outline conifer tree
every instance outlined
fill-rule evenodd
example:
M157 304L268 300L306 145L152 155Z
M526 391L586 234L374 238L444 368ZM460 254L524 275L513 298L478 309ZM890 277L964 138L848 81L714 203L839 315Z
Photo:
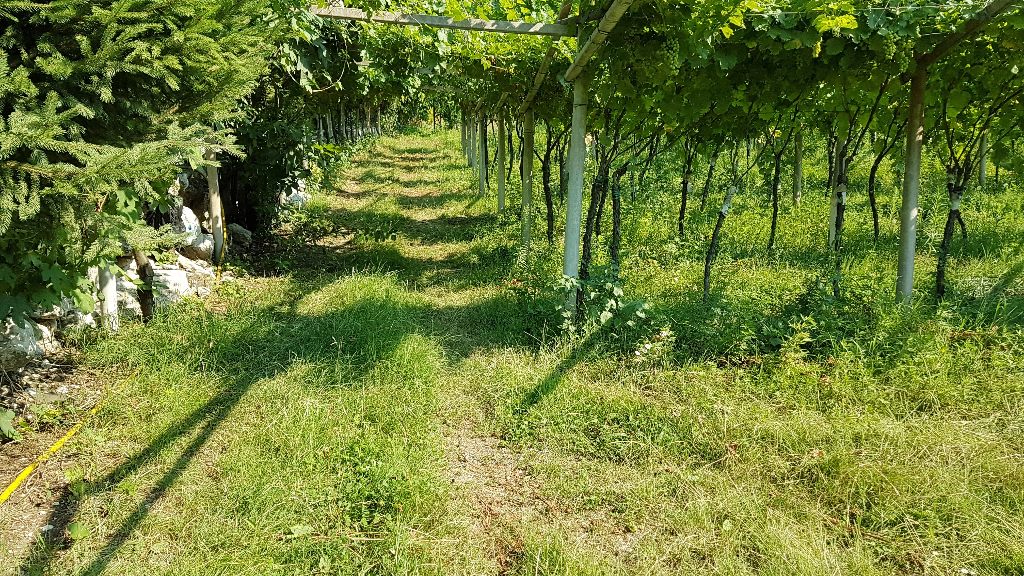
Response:
M86 270L125 252L125 240L139 229L144 211L167 206L169 185L182 165L202 166L204 150L238 152L225 125L238 115L238 101L248 94L267 67L268 53L275 44L272 14L290 9L289 3L264 0L56 0L38 4L16 0L0 0L0 211L0 317L56 303L61 296L71 296L85 309L92 305Z

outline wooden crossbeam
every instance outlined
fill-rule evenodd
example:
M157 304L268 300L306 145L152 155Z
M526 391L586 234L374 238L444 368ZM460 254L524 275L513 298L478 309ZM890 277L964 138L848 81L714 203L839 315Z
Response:
M633 2L633 0L614 0L596 28L582 48L578 51L577 56L565 74L565 80L571 82L581 73L583 69L603 43Z
M458 20L439 15L409 14L386 12L368 13L360 9L328 6L329 7L313 7L312 12L318 16L347 20L406 25L418 25L442 28L488 32L552 36L557 37L576 35L576 27L562 24L477 19L473 18Z

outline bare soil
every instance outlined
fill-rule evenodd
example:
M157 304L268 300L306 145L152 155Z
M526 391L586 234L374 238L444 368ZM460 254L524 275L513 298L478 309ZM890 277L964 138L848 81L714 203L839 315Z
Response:
M102 381L95 374L77 367L73 354L34 362L19 371L0 374L0 410L13 409L17 415L16 422L21 438L15 441L5 441L0 447L0 490L7 488L23 470L44 453L97 403L103 395ZM16 566L24 558L33 542L53 527L47 524L49 518L56 516L55 509L68 483L67 472L75 458L72 445L65 445L63 449L39 466L17 489L9 500L0 505L0 550L9 560L0 559L0 565Z

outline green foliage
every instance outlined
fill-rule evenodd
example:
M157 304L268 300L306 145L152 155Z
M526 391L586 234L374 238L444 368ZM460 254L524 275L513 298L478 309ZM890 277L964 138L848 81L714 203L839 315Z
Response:
M90 290L85 270L122 253L124 240L136 236L146 207L166 205L169 185L182 165L201 166L203 150L238 153L228 133L216 127L237 117L237 101L250 90L264 69L269 35L262 20L272 8L262 0L181 2L63 0L39 5L7 1L2 12L6 21L1 37L3 81L0 85L0 236L0 314L53 304L64 294L85 301Z
M22 437L15 425L16 414L11 410L6 410L0 411L0 437L9 440L18 440Z

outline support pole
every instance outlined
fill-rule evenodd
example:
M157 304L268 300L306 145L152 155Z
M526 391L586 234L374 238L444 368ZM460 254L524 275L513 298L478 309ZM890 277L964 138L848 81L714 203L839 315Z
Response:
M460 121L460 138L461 148L463 155L467 160L468 164L469 153L468 155L468 133L466 120L464 114L463 114Z
M794 206L799 206L802 198L803 185L804 181L803 172L803 149L802 134L799 128L798 128L794 138L793 180L792 187L792 201Z
M221 264L226 253L225 236L222 205L219 184L218 167L209 165L206 170L209 190L209 210L214 244L213 263ZM209 151L206 155L206 160L216 160L216 152Z
M100 303L100 314L104 326L111 331L116 332L119 328L118 303L117 295L116 278L109 264L98 267L98 288Z
M497 121L497 149L496 156L497 178L498 212L503 213L505 209L506 176L506 172L504 168L506 159L505 118L503 113L499 111Z
M478 124L472 116L467 119L467 123L469 146L469 158L468 163L471 168L476 168L476 160L477 132Z
M487 140L486 136L487 124L486 116L483 112L479 112L479 129L478 162L479 185L478 196L485 197L487 190L487 173L488 169L487 162Z
M528 250L531 242L532 233L533 209L532 203L533 187L534 144L535 128L534 112L532 107L525 112L523 120L523 147L522 158L523 162L522 183L522 246Z
M586 144L585 140L587 115L589 82L578 75L573 83L573 103L568 165L568 184L567 188L565 244L563 273L565 277L577 279L579 274L580 252L580 235L582 212L582 200L586 154ZM567 309L575 310L575 291L567 297Z
M924 106L927 78L927 68L919 63L912 76L907 131L907 141L900 221L900 238L898 260L896 293L898 301L910 303L913 293L914 265L916 250L916 236L922 148L924 137Z

